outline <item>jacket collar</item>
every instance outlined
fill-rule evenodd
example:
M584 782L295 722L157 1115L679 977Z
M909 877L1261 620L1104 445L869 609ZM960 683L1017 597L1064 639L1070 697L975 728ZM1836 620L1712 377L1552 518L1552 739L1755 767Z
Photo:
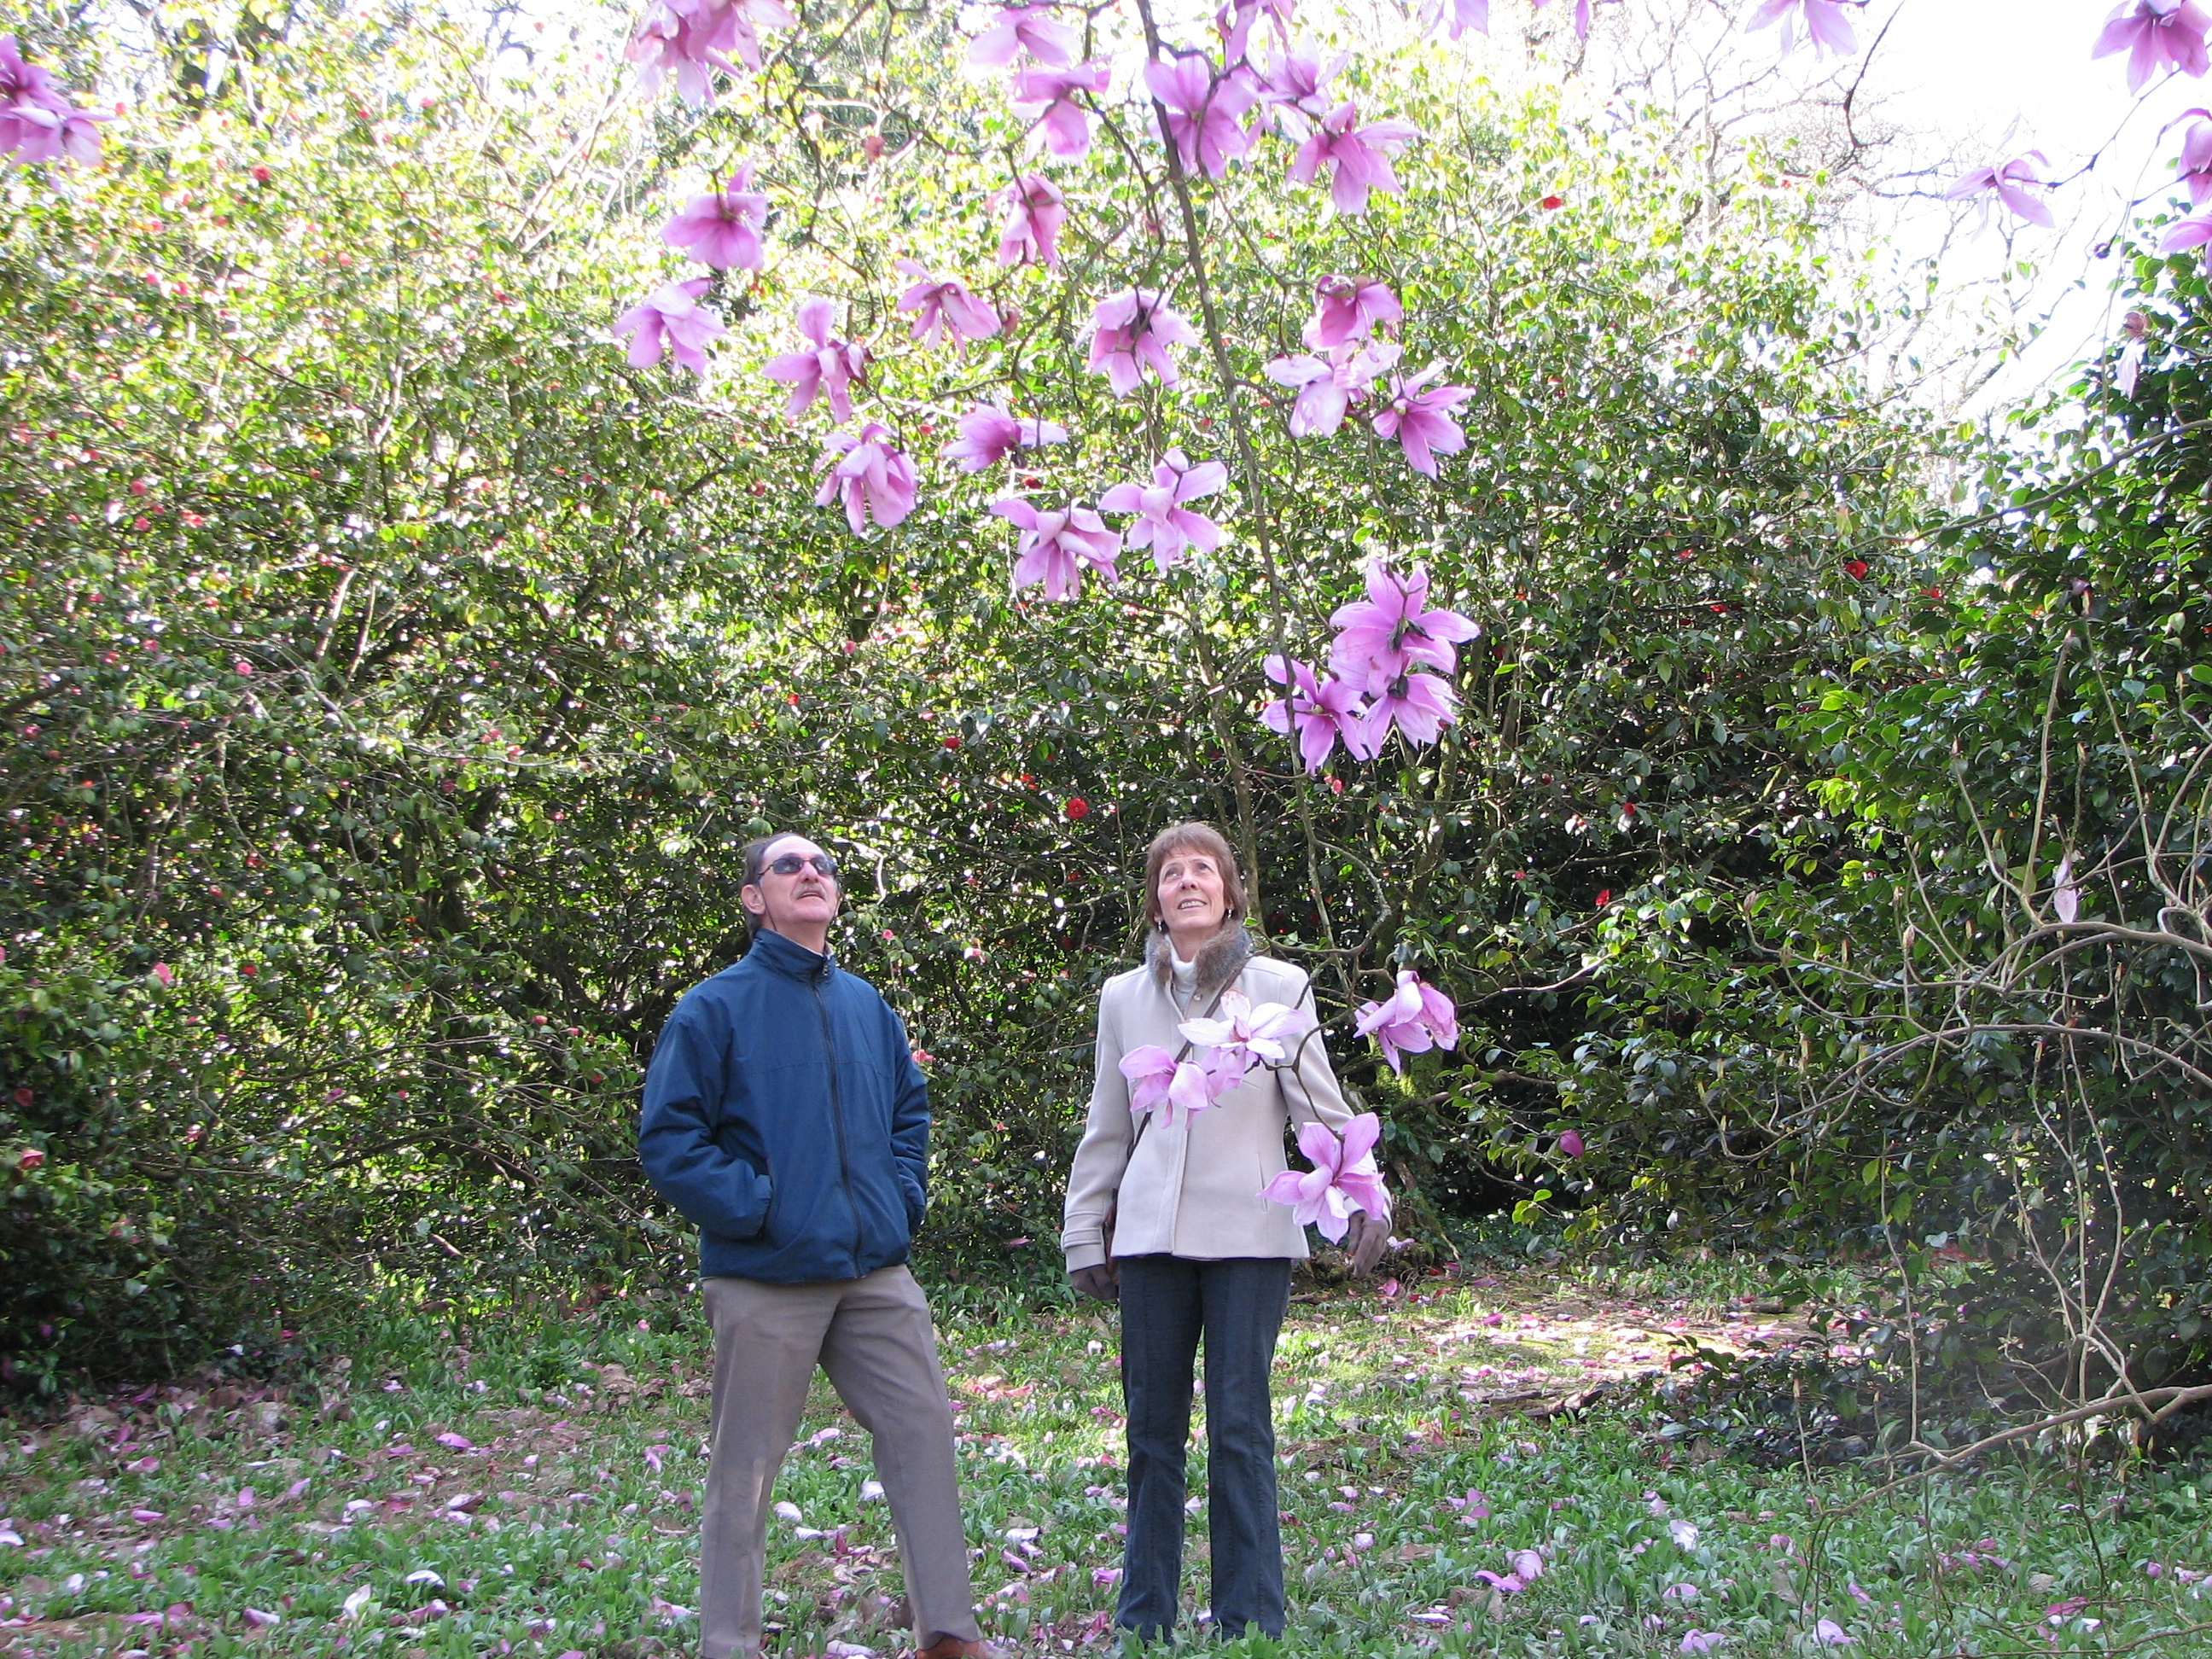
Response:
M1239 919L1227 919L1220 930L1200 947L1196 959L1197 973L1191 1006L1200 1009L1211 1004L1217 995L1236 982L1255 951L1252 936ZM1152 981L1172 1000L1172 972L1173 950L1164 932L1155 927L1146 936L1146 964Z
M764 927L755 934L745 958L748 962L757 959L762 966L797 980L811 981L825 978L836 969L834 953L817 954L779 933Z

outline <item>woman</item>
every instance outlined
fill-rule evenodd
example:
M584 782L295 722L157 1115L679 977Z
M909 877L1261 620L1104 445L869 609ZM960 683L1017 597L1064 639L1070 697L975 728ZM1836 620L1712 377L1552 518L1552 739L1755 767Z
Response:
M1350 1116L1316 1032L1279 1069L1259 1066L1198 1113L1134 1121L1122 1059L1146 1046L1194 1059L1178 1024L1213 1013L1224 992L1313 1012L1305 972L1255 953L1243 882L1227 841L1212 826L1192 822L1162 830L1146 853L1146 962L1105 983L1099 1003L1094 1086L1085 1132L1072 1165L1061 1240L1072 1280L1086 1295L1120 1302L1127 1431L1128 1528L1116 1624L1149 1640L1167 1637L1176 1622L1194 1352L1204 1336L1213 1626L1219 1636L1283 1635L1285 1612L1269 1379L1276 1340L1287 1304L1292 1264L1309 1251L1290 1208L1260 1195L1285 1166L1289 1124L1317 1120L1340 1133ZM1382 1245L1384 1229L1357 1213L1346 1242L1364 1271Z

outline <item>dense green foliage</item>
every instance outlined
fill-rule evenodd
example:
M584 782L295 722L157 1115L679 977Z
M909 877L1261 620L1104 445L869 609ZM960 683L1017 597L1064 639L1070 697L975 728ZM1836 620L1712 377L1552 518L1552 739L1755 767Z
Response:
M1020 133L990 90L946 72L950 20L918 16L864 44L826 9L751 88L703 118L636 98L595 33L506 82L465 40L414 17L295 21L216 96L176 76L115 128L101 168L12 174L0 274L8 808L0 1253L16 1286L0 1335L16 1376L173 1366L212 1343L267 1343L356 1287L681 1276L689 1243L638 1183L628 1147L638 1073L672 1000L738 950L735 848L767 823L808 826L852 871L842 957L886 989L933 1060L939 1186L929 1260L1051 1279L1060 1176L1086 1088L1092 991L1131 958L1132 882L1151 831L1189 814L1220 821L1255 861L1270 947L1315 969L1340 1067L1385 1117L1407 1220L1427 1232L1510 1197L1571 1203L1582 1229L1645 1243L1668 1225L1802 1255L1872 1223L1995 1213L2021 1190L1999 1164L2020 1042L1953 1044L1926 1085L1832 1086L1899 1031L1877 959L1905 935L1900 849L1921 847L1968 956L2002 936L1946 760L1954 728L1983 731L1966 795L1986 817L2016 812L2078 556L2064 531L1993 519L1949 552L1896 550L1936 517L1916 492L1935 440L1856 385L1862 331L1786 179L1754 155L1675 155L1646 131L1465 80L1442 55L1366 67L1362 97L1423 127L1398 198L1356 221L1282 180L1283 148L1182 199L1127 107L1066 188L1066 271L995 271L989 196ZM1307 778L1258 719L1268 652L1325 655L1328 618L1373 555L1429 566L1441 600L1480 620L1445 741ZM957 416L987 394L1075 433L1020 468L1032 491L1087 501L1173 447L1232 464L1222 553L1158 574L1140 553L1068 605L1008 592L1012 534L940 453ZM1260 364L1296 347L1317 276L1383 272L1406 301L1408 362L1448 363L1472 443L1431 484L1357 420L1334 441L1291 440ZM922 507L896 531L858 537L812 499L823 411L793 423L758 370L804 292L830 294L877 353L866 401L923 467ZM773 203L767 270L720 276L710 298L733 325L707 379L626 366L608 322L679 266L655 234L674 204L750 155ZM2130 685L2130 752L2189 754L2176 678L2197 647L2137 604L2187 528L2158 495L2190 453L2171 445L2099 477L2142 525L2096 573L2099 663ZM1129 283L1170 283L1208 329L1178 388L1116 402L1080 366L1091 304ZM1466 1037L1395 1079L1351 1038L1348 1013L1404 963L1458 998ZM908 343L898 258L962 275L1018 320L961 356ZM2174 295L2159 403L2107 403L2113 422L2189 408L2193 275L2147 264ZM2104 854L2070 793L2058 815L2084 873ZM2157 1078L2113 1097L2142 1130Z

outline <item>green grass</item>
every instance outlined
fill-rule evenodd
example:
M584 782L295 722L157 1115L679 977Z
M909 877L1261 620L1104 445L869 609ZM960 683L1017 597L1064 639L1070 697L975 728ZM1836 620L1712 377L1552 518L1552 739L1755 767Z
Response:
M2102 1652L2197 1627L2134 1652L2212 1650L2212 1601L2183 1571L2211 1565L2212 1481L2175 1472L2088 1477L2050 1464L1923 1482L1853 1507L1871 1472L1762 1471L1717 1456L1693 1462L1643 1433L1632 1413L1530 1419L1595 1377L1620 1376L1662 1363L1670 1322L1712 1339L1773 1340L1753 1318L1722 1322L1717 1294L1651 1306L1565 1276L1531 1271L1413 1297L1344 1297L1294 1305L1276 1376L1292 1628L1285 1644L1237 1644L1252 1654L1674 1655L1692 1629L1725 1633L1724 1656L1833 1651L1859 1656ZM0 1507L21 1547L0 1543L1 1651L50 1656L191 1651L197 1654L639 1655L694 1651L696 1495L703 1474L706 1342L690 1311L621 1304L540 1329L488 1322L463 1344L430 1323L397 1323L283 1401L154 1395L118 1420L83 1410L62 1425L15 1425L0 1473ZM1110 1571L1119 1565L1120 1417L1111 1323L1063 1307L946 1322L941 1332L959 1413L969 1523L986 1630L1005 1652L1038 1656L1112 1649ZM886 1613L900 1586L884 1505L866 1498L867 1444L820 1385L777 1493L800 1513L772 1530L769 1605L781 1655L821 1654L832 1643L899 1652ZM1503 1575L1533 1548L1545 1571L1522 1592L1498 1595L1477 1571ZM1194 1521L1187 1605L1203 1603L1203 1516ZM121 1620L185 1604L169 1629ZM1847 1649L1819 1643L1824 1618L1854 1639ZM1452 1506L1475 1488L1486 1516Z

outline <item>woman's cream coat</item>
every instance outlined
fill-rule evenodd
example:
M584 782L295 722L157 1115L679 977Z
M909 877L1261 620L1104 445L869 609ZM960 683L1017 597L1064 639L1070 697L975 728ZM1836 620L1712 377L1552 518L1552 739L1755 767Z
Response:
M1149 1044L1178 1054L1185 1042L1176 1027L1184 1018L1203 1015L1223 984L1231 982L1254 1003L1278 1002L1314 1010L1308 975L1292 964L1249 954L1249 936L1239 924L1200 952L1199 984L1188 1014L1177 1008L1170 986L1165 947L1155 940L1146 966L1112 978L1101 988L1094 1080L1085 1132L1072 1163L1061 1243L1070 1272L1118 1256L1164 1253L1190 1259L1304 1258L1310 1251L1289 1206L1264 1200L1261 1191L1286 1167L1285 1137L1289 1125L1318 1120L1340 1134L1350 1116L1317 1031L1304 1042L1294 1067L1256 1069L1208 1109L1174 1126L1152 1121L1139 1138L1120 1061L1132 1049ZM1115 1236L1105 1238L1105 1219L1119 1193Z

